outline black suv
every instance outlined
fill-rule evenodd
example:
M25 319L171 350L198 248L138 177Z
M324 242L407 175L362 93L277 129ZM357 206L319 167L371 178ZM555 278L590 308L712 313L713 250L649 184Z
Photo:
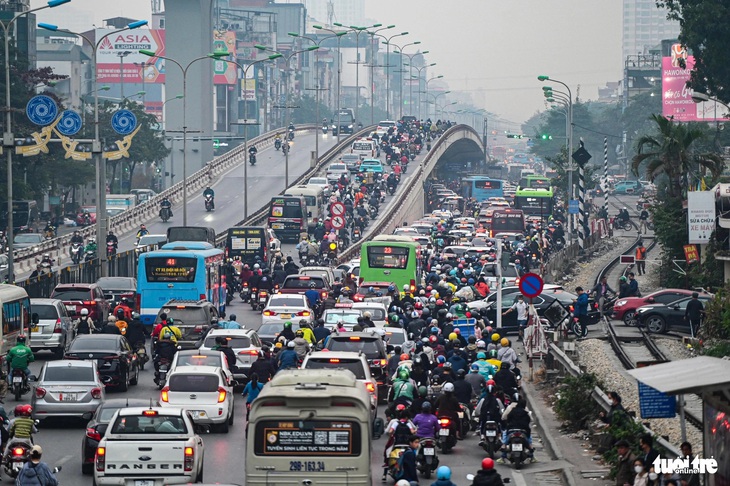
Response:
M173 325L180 329L183 338L177 342L184 349L190 349L197 348L207 333L213 319L218 319L218 312L215 306L211 302L204 300L180 300L172 299L165 304L160 310L154 324L156 326L160 321L159 315L164 312L170 318L174 320Z
M371 374L377 383L379 403L384 403L387 399L388 380L387 365L388 356L386 346L381 337L375 330L359 332L346 332L340 333L335 330L329 336L325 349L332 351L343 352L361 352L366 356L370 369Z

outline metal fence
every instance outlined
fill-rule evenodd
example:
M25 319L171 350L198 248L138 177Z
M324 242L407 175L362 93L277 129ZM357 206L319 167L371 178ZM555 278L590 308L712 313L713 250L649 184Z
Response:
M20 287L24 288L31 298L48 298L55 287L60 284L77 283L94 283L102 276L101 261L99 258L62 268L55 272L40 275L15 283ZM110 257L107 262L107 276L136 277L137 255L133 249Z

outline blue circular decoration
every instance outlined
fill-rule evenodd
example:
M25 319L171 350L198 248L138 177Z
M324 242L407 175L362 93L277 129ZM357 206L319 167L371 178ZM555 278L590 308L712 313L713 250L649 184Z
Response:
M112 127L119 135L128 135L133 132L137 125L137 119L133 112L129 110L119 110L114 113L111 122Z
M79 132L82 126L82 120L80 115L74 111L70 110L66 110L62 112L61 117L55 128L63 135L68 136L72 136Z
M29 100L26 106L26 114L30 121L35 124L41 126L45 126L50 124L55 120L58 113L58 107L53 99L44 95L37 95Z

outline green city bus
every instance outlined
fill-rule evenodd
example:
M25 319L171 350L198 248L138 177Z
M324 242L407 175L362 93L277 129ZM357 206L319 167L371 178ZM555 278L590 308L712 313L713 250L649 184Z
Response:
M514 208L522 210L526 216L536 216L545 219L552 214L554 202L552 189L532 188L520 188L515 192L514 201Z
M411 292L415 291L416 287L421 281L420 244L408 236L386 235L378 235L371 241L363 243L361 247L361 253L359 282L392 282L400 292L406 284L410 287Z
M537 189L541 188L546 189L550 189L551 185L551 180L549 177L531 174L521 179L519 185L519 189L526 188L533 188Z

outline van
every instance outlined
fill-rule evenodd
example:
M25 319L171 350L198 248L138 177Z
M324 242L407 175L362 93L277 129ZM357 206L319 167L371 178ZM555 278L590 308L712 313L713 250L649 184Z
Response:
M371 436L372 432L370 396L365 386L351 371L342 369L292 369L279 371L265 386L251 406L246 442L245 481L246 486L263 486L271 484L306 484L310 486L332 485L367 486L372 485L371 464Z
M40 215L38 205L35 200L24 200L20 201L12 201L13 223L13 234L22 233L38 233L40 228ZM7 210L3 215L3 219L0 227L7 228Z
M357 154L361 160L368 158L374 158L379 156L379 152L377 143L373 140L369 138L361 138L354 141L351 147L351 154Z
M307 208L308 226L309 230L313 230L319 220L323 220L325 216L326 206L324 191L323 187L315 185L306 185L306 184L288 188L283 196L302 196L306 203Z
M252 265L258 260L268 264L269 246L268 241L267 228L262 227L237 227L229 228L227 232L225 251L226 258L232 258L239 257L245 263Z
M277 236L283 241L288 239L289 241L298 242L301 234L307 232L308 228L308 212L305 199L301 196L276 196L271 199L268 220L268 226L275 231Z
M167 242L184 241L198 241L207 242L214 246L216 243L216 234L214 229L210 227L182 226L175 226L167 228Z

